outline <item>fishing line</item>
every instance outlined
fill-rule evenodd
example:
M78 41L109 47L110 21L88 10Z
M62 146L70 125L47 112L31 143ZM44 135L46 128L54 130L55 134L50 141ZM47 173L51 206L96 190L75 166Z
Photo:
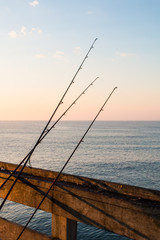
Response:
M83 60L74 76L73 77L71 81L63 95L57 106L51 116L43 130L38 139L36 143L32 149L26 156L19 164L12 173L16 171L22 164L23 162L24 164L21 169L17 177L11 187L3 201L0 207L0 211L1 210L4 204L7 199L7 198L12 190L20 175L28 162L29 162L32 155L34 151L38 145L41 141L43 137L48 131L47 129L53 117L57 111L59 107L63 102L63 100L71 86L73 84L76 77L79 72L82 68L82 66L87 58L94 45L97 40L97 37L92 44ZM8 180L4 182L6 183Z
M62 173L65 168L76 151L81 143L83 142L83 140L92 126L93 124L94 123L101 112L111 96L117 87L115 87L110 94L102 106L93 120L82 137L74 149L70 156L61 169L57 176L54 180L50 187L43 197L39 204L31 216L21 232L18 237L17 240L20 239L20 238L23 233L34 216L49 193L52 188L56 183Z

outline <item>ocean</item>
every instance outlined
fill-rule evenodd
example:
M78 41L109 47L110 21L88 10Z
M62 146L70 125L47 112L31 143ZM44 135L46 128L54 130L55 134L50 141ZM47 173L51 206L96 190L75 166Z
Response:
M75 153L63 173L65 173L89 177L115 182L160 190L160 121L96 121L93 125L84 140ZM40 145L38 146L31 159L31 166L55 171L59 171L72 152L79 141L90 124L90 121L61 121L56 126L46 137ZM34 145L46 123L45 121L0 121L0 161L15 163L19 163ZM34 209L22 205L7 201L0 214L0 216L23 225L25 223ZM83 224L78 223L78 240L126 240L127 238ZM51 234L51 214L39 211L31 222L29 227L47 234Z

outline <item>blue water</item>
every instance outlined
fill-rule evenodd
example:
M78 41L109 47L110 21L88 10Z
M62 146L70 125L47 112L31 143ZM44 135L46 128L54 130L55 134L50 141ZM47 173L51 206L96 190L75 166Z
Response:
M64 172L70 174L79 175L138 186L160 190L160 122L142 122L124 122L97 121L92 127L66 168ZM50 170L59 171L88 127L91 122L85 121L83 122L75 121L62 122L57 124L56 128L51 131L44 140L37 148L31 159L32 166ZM18 163L20 162L33 146L42 130L46 122L38 121L21 122L0 122L0 161ZM0 216L24 225L33 210L34 209L17 204L7 201L0 215ZM111 240L123 240L128 238L120 236L82 224L78 224L78 240L102 240L106 239ZM31 223L30 227L47 234L51 234L51 215L40 210Z

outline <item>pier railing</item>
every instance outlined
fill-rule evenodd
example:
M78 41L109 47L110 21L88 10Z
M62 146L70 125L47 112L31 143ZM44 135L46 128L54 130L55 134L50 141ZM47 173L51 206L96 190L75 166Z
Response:
M160 235L160 191L159 191L121 184L94 179L71 175L62 174L54 189L50 193L41 206L41 209L52 214L52 236L47 236L27 228L20 239L41 240L57 239L64 240L73 240L77 239L77 222L81 222L109 231L134 239L140 240L148 239L157 240ZM51 183L56 176L57 172L34 168L30 168L26 167L23 173L13 189L8 199L9 200L35 208L36 208L42 197L50 186ZM15 239L22 230L22 226L2 218L0 218L0 239L5 240ZM0 186L17 165L8 163L0 162ZM12 177L0 191L0 197L4 198L15 177Z

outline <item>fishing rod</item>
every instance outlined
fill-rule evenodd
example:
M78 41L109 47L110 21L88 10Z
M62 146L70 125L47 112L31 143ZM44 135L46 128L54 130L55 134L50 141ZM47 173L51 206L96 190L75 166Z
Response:
M81 96L87 91L89 87L93 85L94 83L99 77L98 77L94 79L95 80L91 82L83 91L72 103L59 118L55 121L53 125L48 129L47 130L40 140L38 144L42 142L42 141L46 136L55 126L61 119L64 115L65 117L65 115L74 104L76 104L76 103ZM10 171L10 175L8 177L3 183L0 187L0 189L5 185L10 178L10 177L14 175L14 174L18 168L20 166L17 166L11 173ZM29 155L32 150L28 153L27 157Z
M90 87L91 87L98 78L98 77L94 79L95 80L91 82L83 91L71 104L65 111L55 122L44 134L39 141L38 145L40 142L41 144L41 142L46 136L55 126L61 119L69 110L78 100L88 89ZM7 194L1 204L0 209L2 208L5 202L13 188L15 184L23 170L26 165L26 161L25 163L20 171L17 176L14 183L13 184L9 190ZM1 186L1 189L5 184L5 183L9 180L11 176L13 176L16 171L15 168L14 170L9 176L3 183ZM17 166L16 170L18 168Z
M102 106L93 120L89 126L80 140L74 149L70 156L61 169L57 176L52 183L50 187L45 194L35 210L31 216L21 232L18 237L17 240L20 239L20 238L23 233L34 216L47 196L54 185L55 185L62 173L65 168L76 151L81 143L83 142L83 140L92 126L94 122L95 122L101 111L103 111L103 109L106 104L113 93L117 87L115 87L110 94Z
M87 58L94 45L97 40L97 37L92 44L84 58L77 71L73 77L71 81L63 95L54 111L51 116L43 130L34 146L32 149L26 156L19 164L15 169L15 172L24 162L24 164L13 184L10 189L9 192L3 201L0 207L0 211L1 210L6 200L14 186L18 179L18 178L26 165L29 162L32 155L34 151L38 145L40 143L43 136L45 134L48 127L53 117L57 111L59 107L63 102L64 98L69 90L72 84L73 84L76 77L79 72L82 68L82 66Z

